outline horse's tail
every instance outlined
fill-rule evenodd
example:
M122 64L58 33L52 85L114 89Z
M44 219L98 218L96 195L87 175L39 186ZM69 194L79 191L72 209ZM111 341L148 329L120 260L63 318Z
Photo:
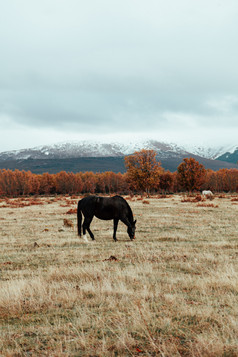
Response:
M82 214L80 204L81 206L81 201L78 202L77 213L77 221L78 231L78 235L81 236L82 220Z

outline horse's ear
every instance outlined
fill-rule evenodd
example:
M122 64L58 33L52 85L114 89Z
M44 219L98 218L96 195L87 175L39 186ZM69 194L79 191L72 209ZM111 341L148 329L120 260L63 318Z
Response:
M135 219L134 224L136 224L137 220L136 221Z

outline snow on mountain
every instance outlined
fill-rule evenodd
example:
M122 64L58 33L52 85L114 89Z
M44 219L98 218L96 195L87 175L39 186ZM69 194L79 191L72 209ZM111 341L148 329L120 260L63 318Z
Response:
M131 154L142 149L148 149L155 150L158 154L159 158L163 159L182 156L189 156L189 154L194 154L209 159L215 159L223 155L228 152L234 152L237 148L237 146L223 147L225 146L216 147L190 146L186 145L180 146L176 144L161 142L154 140L143 140L131 141L127 143L123 142L109 142L91 141L86 141L60 143L48 146L43 146L27 149L4 152L0 153L0 161L13 160L38 159L56 159L84 157L117 157Z
M48 146L42 146L28 149L4 152L0 154L0 160L13 160L36 159L43 159L47 158L49 159L64 158L87 157L117 157L131 154L142 149L151 149L157 151L163 158L167 157L176 156L187 152L175 144L162 143L152 140L148 140L146 141L137 141L126 143L107 143L92 141L86 141L67 143L61 143Z
M183 145L184 150L185 150L196 155L209 159L213 159L214 160L218 158L228 152L229 153L233 153L238 149L238 145L222 146L211 147L199 146L193 146Z
M224 154L220 155L217 159L223 161L225 161L231 163L238 163L238 146L233 147L230 151L226 151Z

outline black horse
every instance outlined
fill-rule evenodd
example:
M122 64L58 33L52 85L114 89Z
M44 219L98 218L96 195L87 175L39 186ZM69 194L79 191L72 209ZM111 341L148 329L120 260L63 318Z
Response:
M92 240L94 240L94 236L90 229L90 225L94 216L100 219L105 220L114 220L114 230L113 237L114 241L117 241L116 234L118 223L120 219L128 228L127 233L132 241L135 237L135 228L136 219L134 222L132 210L129 205L125 199L117 195L113 197L109 197L89 196L84 198L78 202L77 214L78 228L78 235L81 236L82 216L82 212L84 216L83 229L83 235L86 240L86 230L87 230Z

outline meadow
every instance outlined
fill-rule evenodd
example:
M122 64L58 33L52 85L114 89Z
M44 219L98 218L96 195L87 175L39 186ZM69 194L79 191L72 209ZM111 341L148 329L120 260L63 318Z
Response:
M96 241L87 243L76 236L76 210L79 197L61 196L0 199L0 356L34 356L155 356L234 357L238 355L238 196L234 194L215 195L213 200L200 201L181 195L159 196L143 199L139 196L126 197L137 220L136 240L130 242L123 224L119 223L116 243L112 240L113 221L101 221L95 218L91 225Z

